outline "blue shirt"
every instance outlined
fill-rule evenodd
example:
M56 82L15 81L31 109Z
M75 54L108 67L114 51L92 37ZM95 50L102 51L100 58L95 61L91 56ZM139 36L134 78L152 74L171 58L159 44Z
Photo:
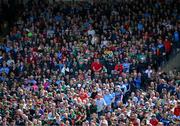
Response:
M28 81L28 82L33 84L37 83L37 81L33 79L31 80Z
M9 47L5 47L5 51L8 52L12 51L11 50Z
M1 76L0 75L0 80L3 81L5 81L5 78Z
M147 17L145 18L150 17L150 14L148 13L144 13L144 17Z
M121 101L122 95L123 94L119 92L115 92L115 102L120 101Z
M106 103L108 106L111 105L111 104L113 97L111 94L106 94L105 96L104 94L104 99Z
M60 70L64 67L64 64L59 64L57 65Z
M123 63L124 72L129 72L130 64L131 63Z
M143 30L143 24L142 23L138 23L138 30L141 31Z
M134 79L135 85L138 89L139 88L141 87L141 78L138 77Z
M158 44L158 48L163 48L164 45L162 44Z
M55 20L58 22L60 22L62 18L61 16L55 16Z
M60 60L62 57L62 53L60 52L58 52L58 59Z
M1 55L0 57L0 63L4 62L3 61L3 57Z
M122 26L120 29L120 32L124 34L125 32L126 34L126 31Z
M57 80L56 83L58 86L62 81L61 80Z
M174 38L175 42L179 42L179 33L180 32L176 31L174 33Z
M7 74L9 74L9 70L10 71L8 67L3 67L1 68L0 69L0 73L5 72Z

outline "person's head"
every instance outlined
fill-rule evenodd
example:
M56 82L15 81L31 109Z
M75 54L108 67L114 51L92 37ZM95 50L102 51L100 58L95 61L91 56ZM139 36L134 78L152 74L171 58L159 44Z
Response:
M94 61L99 63L99 59L94 59L96 60Z
M125 84L129 82L128 81L127 79L124 79L124 82Z
M96 126L96 122L92 120L91 119L90 126Z
M38 123L37 119L33 118L33 124L35 125L39 124Z
M75 113L74 112L73 108L72 110L71 108L69 112L71 113L69 114L71 114Z
M180 100L178 100L177 103L177 107L179 107L180 109Z
M81 93L84 93L84 88L81 88Z
M157 118L156 117L156 115L154 114L150 117L153 119Z
M89 121L84 121L86 122L83 122L82 126L89 126Z
M135 113L131 113L130 117L132 120L136 119L136 114Z
M105 91L105 94L109 94L109 90L107 88Z
M66 120L65 125L67 126L71 125L70 124L69 120Z
M108 123L106 119L105 120L105 116L101 116L101 120L100 123L101 121L100 125L103 126L108 126Z
M102 97L100 93L97 94L97 98L99 101Z
M48 118L48 112L45 112L44 115L45 118Z

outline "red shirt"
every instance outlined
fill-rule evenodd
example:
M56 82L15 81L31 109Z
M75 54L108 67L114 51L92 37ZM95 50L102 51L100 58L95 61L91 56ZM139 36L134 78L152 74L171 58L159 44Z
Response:
M165 41L164 42L165 50L168 54L171 50L171 42L167 40Z
M115 70L119 72L120 72L120 75L122 73L123 69L123 65L122 64L118 64L115 66Z
M82 101L87 99L88 97L87 93L83 92L85 93L81 93L80 91L80 96L79 94L81 101L82 99Z
M92 70L96 72L100 71L103 67L103 65L101 63L97 62L93 62L91 65Z
M136 119L131 119L131 121L133 125L134 126L138 126L139 125Z
M84 80L84 74L82 73L78 75L78 77L80 80Z
M31 64L34 62L36 65L36 57L34 56L30 56L31 57L28 57L27 61L30 65Z
M174 115L179 116L180 116L180 107L176 107L175 109L174 107Z
M153 126L157 126L159 122L158 121L157 119L151 119L150 122L152 125Z

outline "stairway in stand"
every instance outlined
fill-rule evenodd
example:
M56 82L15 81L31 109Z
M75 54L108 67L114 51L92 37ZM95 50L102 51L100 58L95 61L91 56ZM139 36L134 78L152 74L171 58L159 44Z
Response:
M163 70L167 72L167 71L172 70L175 68L177 68L177 70L180 70L180 51L178 51L178 52L175 56L171 57L169 61L163 66Z

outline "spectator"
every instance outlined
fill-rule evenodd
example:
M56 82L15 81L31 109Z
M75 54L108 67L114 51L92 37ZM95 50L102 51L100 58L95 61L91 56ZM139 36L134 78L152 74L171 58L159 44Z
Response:
M145 125L174 125L179 124L179 107L180 90L179 86L180 78L180 72L176 69L165 72L161 69L161 65L168 59L167 57L179 46L179 36L178 21L179 21L177 1L160 1L132 0L130 1L99 2L97 1L75 2L73 6L61 1L56 1L52 4L44 1L30 1L30 4L25 4L25 8L23 12L13 24L4 40L0 45L0 125L59 125L63 126L67 125L95 125L130 125L134 126Z

